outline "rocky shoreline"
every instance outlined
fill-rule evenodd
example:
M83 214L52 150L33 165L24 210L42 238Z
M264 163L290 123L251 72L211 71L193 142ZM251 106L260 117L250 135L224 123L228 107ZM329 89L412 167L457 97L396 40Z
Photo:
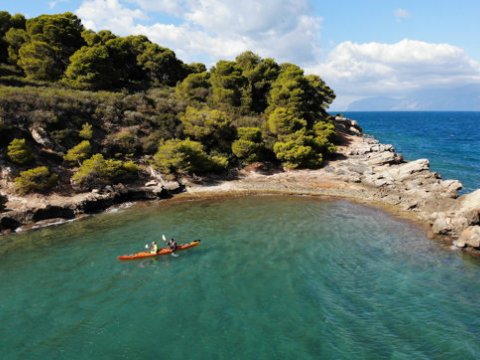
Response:
M184 186L175 181L164 181L159 174L152 174L153 179L143 184L132 186L127 186L120 184L109 186L86 193L73 194L70 196L57 194L42 196L37 194L24 196L6 195L7 200L4 205L5 209L0 214L0 234L22 231L51 225L55 225L70 221L84 216L101 212L113 206L134 201L139 201L167 199L184 191Z
M381 206L402 216L417 220L427 225L430 236L452 242L456 246L477 255L480 254L480 190L459 197L458 192L462 186L457 180L442 180L438 173L431 172L427 158L406 162L401 155L397 154L392 145L384 144L363 133L359 125L353 120L337 117L336 125L343 144L337 148L337 156L320 169L285 171L266 164L253 164L239 171L230 178L184 179L166 182L160 175L152 171L148 182L128 187L121 184L71 196L52 195L48 196L31 195L24 197L8 196L4 205L5 209L0 214L0 229L2 233L37 227L70 220L83 215L102 211L113 205L131 201L166 199L181 193L181 197L212 196L234 194L254 194L259 193L317 195L344 198L359 202Z

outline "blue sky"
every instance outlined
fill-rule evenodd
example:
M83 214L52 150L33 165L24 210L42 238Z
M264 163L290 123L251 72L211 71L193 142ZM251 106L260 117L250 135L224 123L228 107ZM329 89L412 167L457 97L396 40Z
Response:
M14 13L19 12L31 17L46 13L75 12L87 27L97 30L108 28L120 35L143 33L155 42L173 49L180 58L188 62L201 61L211 65L220 58L230 59L240 52L249 48L263 56L300 64L309 72L319 74L334 88L338 97L333 108L344 109L350 102L366 97L383 96L400 97L414 91L460 86L480 83L480 0L447 1L443 0L269 0L34 0L11 1L0 0L0 9Z
M362 43L371 41L387 43L393 43L406 38L438 43L447 43L464 48L471 55L480 60L480 24L478 19L480 15L480 0L460 0L456 1L436 0L400 0L396 1L382 0L336 0L334 1L313 1L315 12L324 18L324 24L322 34L325 40L338 43L349 40ZM394 16L397 9L402 9L406 11L405 17Z

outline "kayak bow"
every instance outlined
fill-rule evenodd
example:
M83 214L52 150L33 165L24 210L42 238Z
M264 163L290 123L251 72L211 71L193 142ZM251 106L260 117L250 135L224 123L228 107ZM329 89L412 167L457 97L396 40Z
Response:
M153 253L144 251L145 252L139 252L134 254L118 256L118 259L123 261L124 260L134 260L154 257L164 255L168 255L173 253L173 252L170 248L166 247L167 248L163 248L159 249L157 253ZM185 250L200 245L201 241L202 240L195 240L191 242L177 246L177 248L175 252L178 251Z

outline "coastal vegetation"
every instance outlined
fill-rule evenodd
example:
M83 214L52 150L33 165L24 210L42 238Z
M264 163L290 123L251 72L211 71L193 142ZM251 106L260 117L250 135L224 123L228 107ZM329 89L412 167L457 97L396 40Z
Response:
M274 59L261 57L248 50L232 60L220 60L208 70L205 65L198 63L188 64L177 58L173 51L152 42L144 35L120 37L107 30L96 32L85 28L78 17L71 13L44 15L29 19L20 14L0 13L0 164L10 168L10 177L19 192L44 192L50 189L73 189L86 190L118 182L135 181L149 166L169 176L218 174L259 161L268 161L286 168L318 168L335 150L335 127L326 110L336 95L318 75L306 75L298 65L287 63L279 64Z
M46 165L38 167L23 171L21 171L19 176L15 180L15 185L17 189L20 193L26 193L32 191L42 192L50 190L56 183L58 179L58 175L50 172Z

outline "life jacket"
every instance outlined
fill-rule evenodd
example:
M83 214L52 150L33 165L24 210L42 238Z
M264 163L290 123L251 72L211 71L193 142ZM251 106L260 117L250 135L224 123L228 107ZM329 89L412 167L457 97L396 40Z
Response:
M155 244L152 246L151 253L155 253L155 255L158 251L158 246L159 245Z

